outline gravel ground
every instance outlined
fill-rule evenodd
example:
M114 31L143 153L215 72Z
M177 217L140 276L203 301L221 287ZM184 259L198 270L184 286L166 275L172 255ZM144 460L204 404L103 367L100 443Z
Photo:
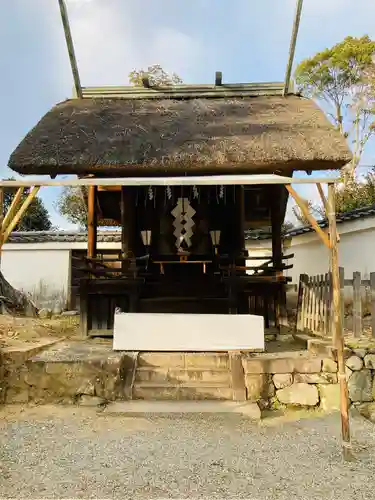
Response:
M91 408L38 407L32 408L8 407L0 412L0 498L34 499L61 498L137 499L162 498L218 499L243 498L254 500L278 500L375 499L375 430L373 425L359 417L351 419L357 460L351 463L342 463L339 442L340 424L338 415L296 414L286 417L265 419L260 425L235 415L221 416L127 417L98 414Z

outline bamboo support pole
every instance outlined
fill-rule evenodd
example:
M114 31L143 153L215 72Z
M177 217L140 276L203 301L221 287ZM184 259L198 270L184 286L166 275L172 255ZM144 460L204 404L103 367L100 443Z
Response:
M32 189L13 218L9 223L3 234L3 239L2 244L6 243L7 240L12 231L13 231L22 218L27 209L34 199L40 189L39 185L32 188Z
M303 214L321 239L324 244L327 248L330 248L330 241L328 235L321 229L316 220L310 213L308 207L304 201L290 185L285 185L285 186L289 193L294 199L297 204L300 208Z
M328 206L328 202L322 187L321 183L317 183L317 188L323 205L325 213L325 216L328 217L328 213L329 209ZM337 234L337 242L340 242L340 237L338 233Z
M338 375L340 387L340 404L342 432L342 448L344 460L349 460L353 459L350 444L349 400L345 369L344 350L344 343L341 316L341 306L340 281L338 257L337 233L335 207L335 193L333 184L328 184L328 217L331 242L330 249L332 272L333 307L332 307L334 319L333 326L334 329L333 334L334 344L337 351Z
M8 210L3 219L2 223L2 227L3 231L6 230L7 227L9 223L14 217L15 213L16 213L23 194L23 188L19 187L17 191Z
M67 9L64 0L58 0L59 4L64 33L70 61L74 82L76 96L79 98L83 98L78 68L71 31L69 22Z
M285 78L284 89L283 93L284 95L288 94L289 90L291 76L296 45L301 16L303 4L303 0L297 0L296 8L293 26L291 39L290 44L288 61L287 65Z

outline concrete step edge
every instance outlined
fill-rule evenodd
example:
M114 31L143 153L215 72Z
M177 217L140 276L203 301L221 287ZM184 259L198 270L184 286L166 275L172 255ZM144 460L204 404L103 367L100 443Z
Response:
M177 388L187 388L197 389L195 388L203 389L207 388L208 389L216 389L214 388L220 389L224 388L225 389L231 389L230 385L226 383L206 382L198 381L200 382L186 382L176 383L142 382L136 381L134 384L134 389L141 388L159 389L172 388L170 389Z
M255 420L260 420L261 414L259 407L257 403L251 402L217 401L149 401L135 400L137 401L116 402L109 404L102 412L109 415L118 415L129 416L153 414L163 415L176 414L207 413L205 414L239 414Z

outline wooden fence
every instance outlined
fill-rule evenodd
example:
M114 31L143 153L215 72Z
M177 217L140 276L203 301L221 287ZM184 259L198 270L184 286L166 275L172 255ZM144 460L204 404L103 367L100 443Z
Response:
M319 335L330 336L332 332L333 315L332 314L332 283L331 272L324 275L310 276L306 274L300 275L297 310L297 320L296 327L298 331L309 331ZM372 337L375 337L375 272L370 274L370 279L361 279L361 272L354 272L352 278L346 280L344 269L340 267L341 311L341 315L344 329L349 326L355 337L361 336L363 331L363 314L362 299L364 296L369 304L368 314L371 314L371 323L370 327ZM350 317L346 317L345 312L345 303L346 287L352 288L352 294L348 294L352 301L352 313Z

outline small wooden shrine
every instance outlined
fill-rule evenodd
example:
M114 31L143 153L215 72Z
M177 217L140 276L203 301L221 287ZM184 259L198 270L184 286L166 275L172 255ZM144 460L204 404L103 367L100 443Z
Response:
M282 321L286 279L283 272L290 264L282 251L282 229L288 196L293 191L275 183L241 184L241 174L273 174L291 177L296 169L304 171L338 169L350 160L350 153L344 140L313 102L294 94L283 95L283 84L181 86L161 88L135 87L82 88L82 98L74 98L61 103L48 112L28 134L10 157L9 167L21 174L42 174L52 176L74 174L81 178L103 179L103 186L89 186L85 192L88 210L88 253L82 265L80 301L82 328L85 335L111 333L115 309L137 312L249 313L264 315L266 326L273 322L277 325ZM261 258L258 266L246 267L245 231L265 226L272 226L272 260ZM122 231L122 247L120 253L98 253L96 246L97 225L119 225ZM104 181L112 178L135 179L129 186L109 186Z

